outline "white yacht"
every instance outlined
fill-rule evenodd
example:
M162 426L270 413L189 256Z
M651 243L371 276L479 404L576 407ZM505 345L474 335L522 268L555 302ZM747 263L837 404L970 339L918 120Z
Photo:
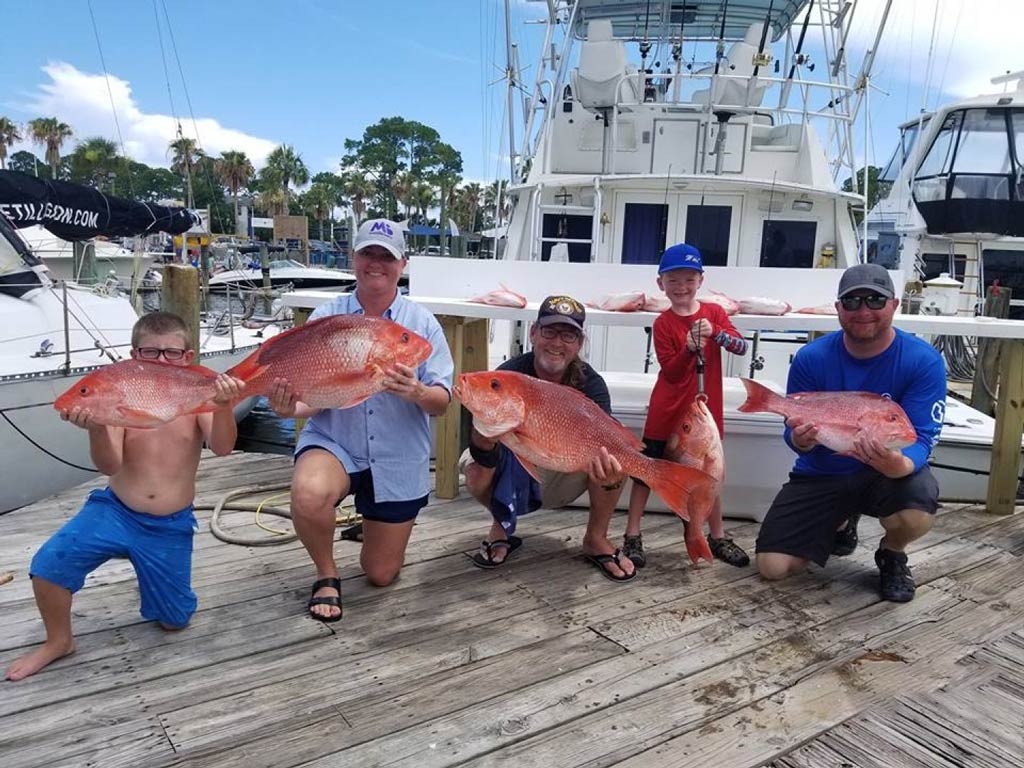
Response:
M321 267L308 267L291 258L274 259L269 262L269 279L272 288L280 288L290 285L296 288L332 288L344 290L354 286L356 279L354 273L344 270ZM214 273L209 280L210 289L223 290L230 285L232 289L251 290L260 288L263 284L263 272L259 266L240 269L230 269Z
M91 249L90 260L76 257L74 244L51 233L41 226L36 225L20 229L19 234L26 242L31 251L44 262L53 280L86 283L95 278L102 282L112 275L125 286L130 285L133 275L144 276L153 265L158 254L143 251L138 254L116 243L97 239L84 243L84 248Z

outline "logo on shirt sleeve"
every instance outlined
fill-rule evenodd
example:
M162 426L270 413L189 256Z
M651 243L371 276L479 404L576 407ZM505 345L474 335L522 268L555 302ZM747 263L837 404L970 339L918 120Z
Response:
M944 421L945 411L945 401L936 401L931 408L931 417L934 422L941 425Z

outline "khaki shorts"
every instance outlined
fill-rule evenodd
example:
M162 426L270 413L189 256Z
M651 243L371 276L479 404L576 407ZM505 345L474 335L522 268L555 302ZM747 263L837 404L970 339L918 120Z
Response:
M585 472L569 473L561 473L549 470L539 469L542 493L542 503L544 508L557 508L567 506L576 500L588 490L589 475ZM467 465L474 462L467 448L460 457L459 464L459 472L464 475Z

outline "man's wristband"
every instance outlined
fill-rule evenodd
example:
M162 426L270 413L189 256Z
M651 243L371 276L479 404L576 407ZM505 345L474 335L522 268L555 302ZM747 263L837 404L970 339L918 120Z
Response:
M483 449L475 445L470 439L469 448L470 455L475 463L484 468L492 469L496 467L501 455L501 444L497 443L490 449Z

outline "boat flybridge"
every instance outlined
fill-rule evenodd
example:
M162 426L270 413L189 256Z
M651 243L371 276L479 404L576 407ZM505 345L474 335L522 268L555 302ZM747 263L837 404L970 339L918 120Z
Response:
M908 280L930 281L945 272L963 284L954 312L974 317L987 287L996 282L1013 290L1012 317L1024 317L1024 193L1024 70L991 79L996 93L959 100L902 124L896 150L878 177L883 197L867 216L868 259L902 271Z

